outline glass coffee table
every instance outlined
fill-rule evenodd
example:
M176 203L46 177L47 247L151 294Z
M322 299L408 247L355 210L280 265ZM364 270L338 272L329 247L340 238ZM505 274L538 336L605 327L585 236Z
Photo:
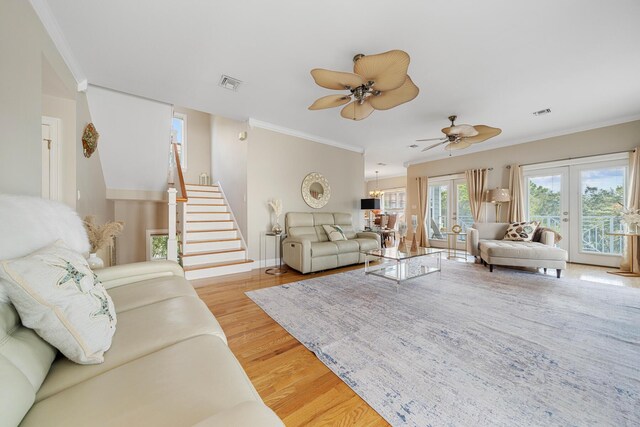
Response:
M414 251L399 251L397 247L385 248L365 251L361 251L365 256L365 274L370 274L396 281L399 285L400 282L441 271L441 265L443 249L421 247Z

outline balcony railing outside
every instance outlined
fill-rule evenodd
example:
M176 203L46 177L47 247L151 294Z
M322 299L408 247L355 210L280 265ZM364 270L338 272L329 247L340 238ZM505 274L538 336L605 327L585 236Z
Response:
M585 252L589 252L601 254L607 254L618 255L622 254L623 244L621 237L608 235L608 233L618 232L623 229L620 216L583 216L581 226L581 250ZM539 215L537 216L531 216L530 220L539 221L542 226L550 228L560 232L561 217L552 215L544 216Z

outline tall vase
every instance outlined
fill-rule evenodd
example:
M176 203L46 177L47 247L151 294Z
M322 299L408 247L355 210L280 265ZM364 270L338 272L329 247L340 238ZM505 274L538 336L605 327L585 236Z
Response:
M96 253L91 253L87 261L89 266L91 270L95 270L104 268L104 261L99 257L98 257Z

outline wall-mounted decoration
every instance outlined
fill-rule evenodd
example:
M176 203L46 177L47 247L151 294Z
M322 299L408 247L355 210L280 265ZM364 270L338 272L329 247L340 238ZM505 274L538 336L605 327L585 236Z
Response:
M82 137L83 151L85 158L90 158L97 148L99 134L96 129L93 123L89 123L85 128Z
M307 175L304 179L302 185L302 195L305 202L311 207L317 209L324 207L329 201L331 194L330 186L326 178L322 175L316 172L314 172Z

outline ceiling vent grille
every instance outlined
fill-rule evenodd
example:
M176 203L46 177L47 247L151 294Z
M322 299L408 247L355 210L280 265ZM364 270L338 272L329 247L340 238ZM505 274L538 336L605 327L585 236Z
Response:
M223 88L233 91L237 91L238 88L242 82L239 80L232 77L226 75L222 75L218 85Z
M533 112L533 115L537 116L546 115L544 114L549 114L551 111L551 109L547 108L548 109L544 109L537 111Z

